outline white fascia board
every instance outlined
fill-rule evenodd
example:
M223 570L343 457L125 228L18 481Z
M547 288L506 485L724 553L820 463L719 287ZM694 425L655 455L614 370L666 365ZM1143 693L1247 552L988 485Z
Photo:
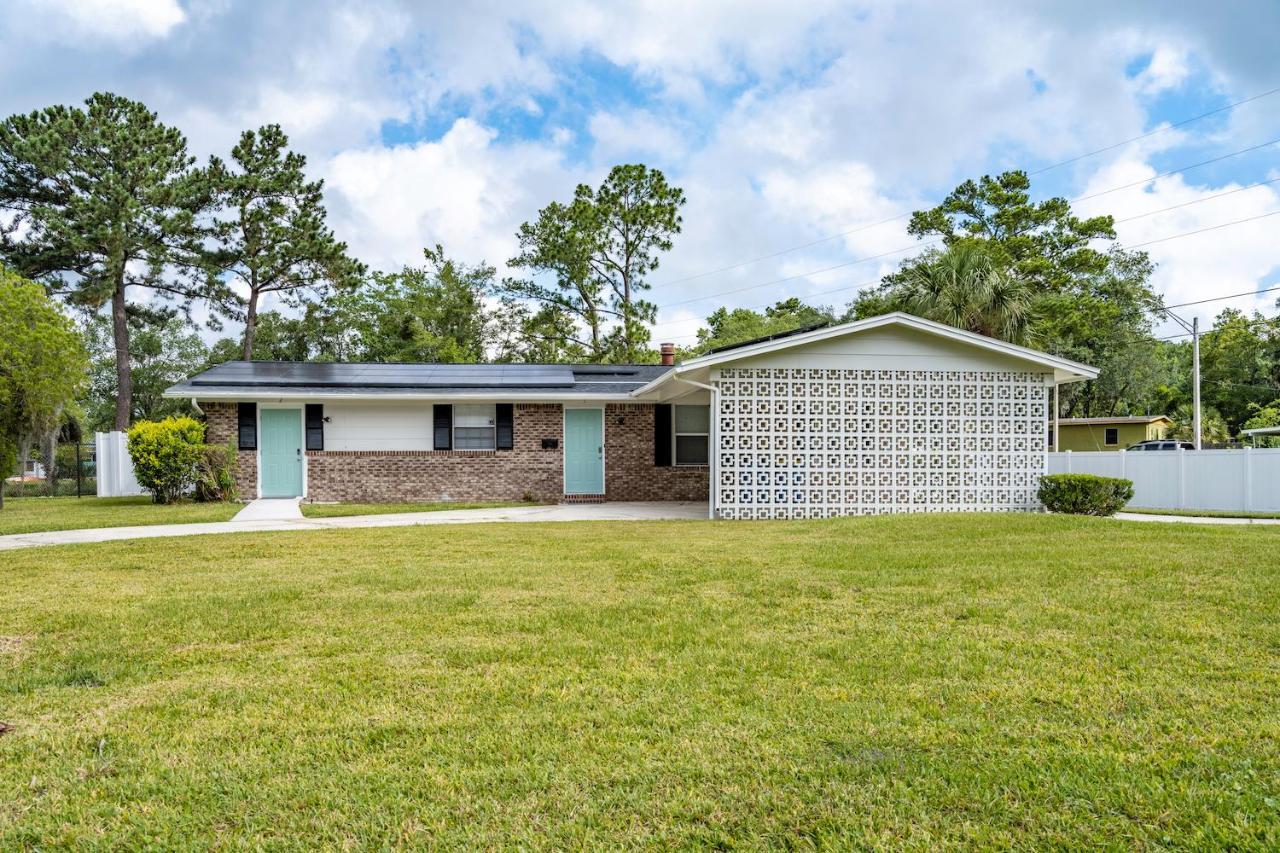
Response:
M428 400L432 401L535 402L545 403L568 402L635 402L630 394L568 394L544 395L530 394L454 393L446 395L423 393L341 394L310 393L306 394L290 393L286 390L275 393L204 392L185 390L179 393L164 392L164 398L192 399L209 402L228 401L256 402L260 401L317 402L362 401L411 401Z
M709 367L890 325L900 325L968 344L1053 369L1056 382L1069 382L1097 378L1099 370L1077 362L900 312L895 312L866 319L824 328L792 336L741 347L729 351L702 356L680 364L676 368L633 392L637 396L655 389L668 379L690 370Z

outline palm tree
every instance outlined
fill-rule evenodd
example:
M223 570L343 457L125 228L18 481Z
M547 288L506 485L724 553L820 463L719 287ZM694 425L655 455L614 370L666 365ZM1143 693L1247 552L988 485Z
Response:
M892 298L894 306L909 313L959 328L1016 343L1026 343L1034 315L1035 294L1028 282L1013 269L996 262L987 249L977 242L967 241L957 243L918 262L898 275Z

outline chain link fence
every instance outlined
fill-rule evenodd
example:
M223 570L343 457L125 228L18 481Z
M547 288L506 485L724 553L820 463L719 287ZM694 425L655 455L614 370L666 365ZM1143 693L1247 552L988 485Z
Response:
M3 481L3 495L6 500L33 497L59 496L90 497L96 494L96 464L94 443L76 442L59 442L55 447L53 470L49 471L48 461L35 450L30 452Z

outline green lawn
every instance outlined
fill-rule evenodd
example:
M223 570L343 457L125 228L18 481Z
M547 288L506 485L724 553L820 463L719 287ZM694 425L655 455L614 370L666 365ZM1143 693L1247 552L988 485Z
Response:
M126 848L665 847L1272 848L1280 843L1280 529L1140 524L1065 516L882 517L818 522L518 524L288 532L113 543L0 553L0 719L13 728L0 738L0 849L67 847Z
M0 513L0 535L72 529L181 523L226 521L233 517L244 505L236 503L203 503L187 502L169 505L156 505L149 496L108 498L88 497L36 497L6 498Z
M358 515L425 512L451 510L518 506L531 506L526 502L467 502L455 501L451 502L354 503L318 504L302 503L301 509L303 516L309 518L325 518Z

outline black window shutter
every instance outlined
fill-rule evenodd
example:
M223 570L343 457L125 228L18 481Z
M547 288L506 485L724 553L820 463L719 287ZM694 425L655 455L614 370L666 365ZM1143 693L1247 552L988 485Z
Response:
M668 404L654 404L654 438L655 466L662 467L672 466L672 406Z
M452 405L446 404L437 404L433 406L434 439L433 446L435 450L450 450L452 446Z
M237 444L239 450L256 450L257 427L256 418L256 403L248 403L242 402L237 404L238 412L238 433Z
M495 408L496 444L496 450L510 450L514 448L513 403L498 403Z
M305 404L305 411L306 449L310 451L324 451L323 410L323 404Z

